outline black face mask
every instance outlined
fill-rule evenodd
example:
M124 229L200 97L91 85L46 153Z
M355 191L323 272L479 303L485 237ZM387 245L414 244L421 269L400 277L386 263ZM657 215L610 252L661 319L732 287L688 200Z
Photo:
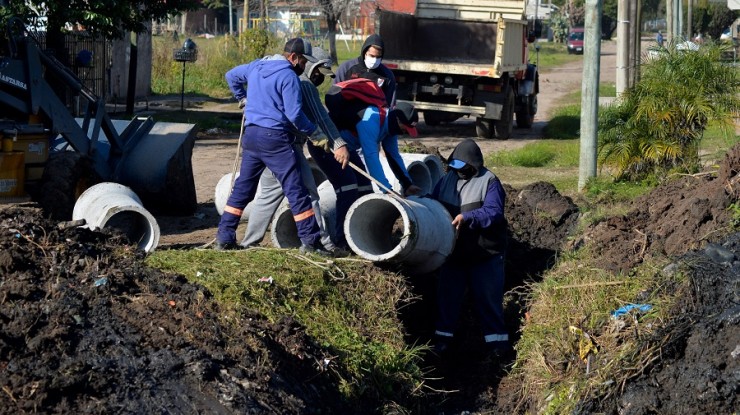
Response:
M316 86L317 86L321 85L324 81L326 76L319 72L318 73L314 73L314 74L310 79L312 83Z
M299 76L304 72L304 68L299 65L298 63L292 66L292 70Z
M476 175L476 169L471 166L467 165L462 168L463 169L456 170L456 172L459 178L464 180L468 180L472 178Z

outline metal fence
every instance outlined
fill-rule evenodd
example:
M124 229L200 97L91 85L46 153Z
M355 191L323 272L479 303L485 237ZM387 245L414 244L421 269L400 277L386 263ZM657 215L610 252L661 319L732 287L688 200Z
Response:
M54 53L55 57L80 79L81 83L98 97L109 97L110 71L112 56L111 42L101 38L96 38L83 33L70 33L65 35L64 44L64 57ZM42 49L46 50L46 34L44 32L35 34ZM72 107L76 103L75 97L68 93L66 105Z

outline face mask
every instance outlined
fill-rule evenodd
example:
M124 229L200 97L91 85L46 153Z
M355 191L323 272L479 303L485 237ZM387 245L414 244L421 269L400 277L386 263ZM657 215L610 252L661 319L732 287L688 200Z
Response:
M474 177L476 172L475 169L469 166L466 166L459 170L455 170L459 178L464 180L468 180Z
M364 60L365 66L369 69L375 69L379 66L381 62L381 58L374 57L366 55Z
M310 79L312 83L316 86L317 86L321 85L324 81L325 79L325 75L324 75L319 72L320 73L315 73Z
M292 70L299 76L304 72L304 68L298 63L297 63L292 66Z

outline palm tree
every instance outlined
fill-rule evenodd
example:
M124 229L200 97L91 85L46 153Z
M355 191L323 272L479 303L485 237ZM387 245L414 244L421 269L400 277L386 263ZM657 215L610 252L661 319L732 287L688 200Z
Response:
M632 89L628 90L616 106L606 109L600 117L599 130L599 158L602 165L614 168L617 179L640 179L652 174L658 174L677 168L686 171L695 171L699 166L698 146L709 122L718 122L723 126L729 128L740 106L737 96L739 78L736 69L720 62L725 46L715 43L706 45L697 50L687 50L673 42L656 56L644 55L641 79Z

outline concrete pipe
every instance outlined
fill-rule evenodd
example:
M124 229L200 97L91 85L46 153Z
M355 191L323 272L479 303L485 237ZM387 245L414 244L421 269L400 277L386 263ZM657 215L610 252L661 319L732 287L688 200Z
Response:
M430 193L433 189L433 185L430 173L425 163L418 161L410 161L406 166L413 183L422 189L422 194ZM400 193L402 192L401 184L400 183L391 169L386 158L381 155L380 161L386 176L391 185L392 189ZM381 191L374 182L373 187L376 193Z
M416 153L402 153L401 155L404 161L407 165L414 161L421 161L426 165L430 173L431 181L432 185L431 186L432 190L445 173L443 163L439 156L430 154Z
M219 215L223 214L226 204L231 193L232 179L232 174L228 173L221 178L216 185L214 203ZM251 201L243 211L241 221L245 222L248 221L250 210L251 212ZM258 184L257 190L255 196L255 200L259 198L261 194L261 185ZM237 172L235 177L239 178L239 172Z
M85 219L85 227L92 229L111 228L120 230L141 249L148 253L153 251L159 243L160 231L157 221L144 207L140 199L130 188L117 183L105 182L89 187L77 200L73 210L73 220Z
M363 258L376 262L385 262L399 264L410 273L421 274L433 271L442 265L454 248L455 236L454 228L451 224L452 218L443 206L434 199L410 197L402 201L385 194L370 194L360 198L351 206L344 224L347 241L353 251Z
M297 233L297 229L287 199L285 199L280 205L274 215L271 225L271 240L274 247L281 248L296 248L300 247L301 243ZM316 220L321 220L331 236L333 241L335 239L336 219L336 196L334 189L329 181L325 181L317 187L320 199L319 204L321 214L321 218Z

